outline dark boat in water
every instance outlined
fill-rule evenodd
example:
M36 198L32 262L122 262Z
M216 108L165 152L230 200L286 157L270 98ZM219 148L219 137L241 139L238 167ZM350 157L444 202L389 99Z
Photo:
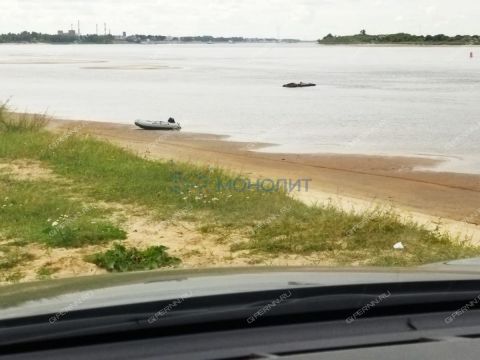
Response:
M313 83L305 83L301 82L299 83L290 83L283 85L283 87L288 88L295 88L308 87L312 87L317 85Z

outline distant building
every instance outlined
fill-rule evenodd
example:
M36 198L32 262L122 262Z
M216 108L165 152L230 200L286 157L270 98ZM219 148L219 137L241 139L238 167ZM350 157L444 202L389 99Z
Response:
M126 38L127 35L125 31L122 33L123 38Z
M57 33L57 35L62 36L71 36L73 37L77 35L75 30L69 30L66 32L62 30L58 30Z

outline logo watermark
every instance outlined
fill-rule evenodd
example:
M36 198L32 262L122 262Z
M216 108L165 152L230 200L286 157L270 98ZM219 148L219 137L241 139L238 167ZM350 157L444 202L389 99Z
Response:
M93 296L93 292L89 291L73 302L67 306L63 308L53 316L49 318L49 322L50 324L54 324L69 313L70 312L74 310Z
M204 174L199 174L191 176L184 176L184 174L178 172L173 175L173 182L172 191L179 193L193 189L197 191L210 190L219 192L226 191L242 193L251 191L268 193L279 192L308 192L313 179L303 178L294 179L288 178L272 178L252 179L240 177L226 180L219 177L211 176Z
M266 305L257 311L253 314L246 320L248 324L253 324L256 320L269 312L274 308L282 303L292 296L292 292L288 291L279 296L279 297Z
M273 222L282 215L290 211L291 209L291 207L290 206L286 206L281 208L278 214L273 215L261 222L255 225L254 229L253 230L254 232L261 229L261 228L266 226L272 223Z
M363 217L361 221L353 226L347 233L346 235L348 236L352 236L353 235L358 231L365 227L369 221L379 214L379 212L377 211L373 211L375 212L372 212Z
M455 137L448 142L444 145L445 150L451 150L456 147L462 142L473 135L474 132L480 129L480 123L476 123L476 124L465 130L460 134Z
M351 324L370 310L378 305L385 300L391 296L390 290L380 295L376 298L365 305L350 316L345 320L347 324Z
M361 220L350 229L346 234L347 236L351 236L355 234L355 233L363 228L374 218L382 214L383 211L386 210L383 206L377 206L377 207L373 209L374 210L370 212L363 216Z
M384 128L386 124L386 120L380 120L378 123L371 127L367 130L362 132L356 136L351 140L345 144L345 148L350 148L355 146L363 141L373 134Z
M268 178L262 179L258 179L254 182L250 179L237 178L225 182L217 181L216 185L218 191L225 190L229 190L239 192L253 191L270 193L275 192L286 192L290 193L295 191L298 192L309 192L309 184L313 179L274 179Z
M462 307L454 312L450 315L444 319L444 324L448 324L452 323L455 319L463 315L478 304L480 303L480 295L479 295Z
M80 122L80 124L68 130L60 136L53 142L48 146L47 150L52 151L53 151L64 142L70 138L71 137L75 135L83 128L87 125L86 123L82 122Z
M147 320L149 324L152 324L159 320L162 317L166 315L172 311L178 306L184 302L188 298L192 297L192 292L189 292L182 295L178 298L173 301L160 310L158 311Z
M478 218L480 218L480 207L473 212L467 216L462 219L461 221L464 222L478 225L478 223L473 222Z

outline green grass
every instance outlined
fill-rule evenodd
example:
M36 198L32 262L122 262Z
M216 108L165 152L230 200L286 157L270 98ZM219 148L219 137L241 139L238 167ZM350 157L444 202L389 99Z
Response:
M55 247L60 247L75 248L82 247L86 245L96 245L105 243L114 240L126 239L127 235L125 231L107 221L95 221L87 217L83 217L74 220L62 226L56 226L48 225L44 232L49 235L45 242L48 245Z
M2 140L0 144L0 157L11 159L26 158L39 160L49 165L58 174L74 180L78 184L85 185L89 195L103 200L147 206L163 219L169 218L174 212L186 210L198 219L205 217L212 218L226 226L239 227L252 224L256 220L268 216L269 212L284 206L292 201L283 192L268 193L251 190L243 192L227 189L219 190L218 183L224 184L236 176L219 169L210 169L206 167L197 167L189 164L146 160L108 143L87 137L71 136L60 142L51 134L45 132L37 134L21 133L0 133ZM194 184L201 184L196 189Z
M8 109L7 103L2 103L4 104L0 104L0 132L36 132L44 128L48 124L49 120L46 115L36 114L21 114L17 113L13 114Z
M54 247L81 247L86 245L101 244L113 240L126 239L126 233L114 224L108 221L109 211L85 205L80 201L71 199L69 195L64 193L65 189L48 181L18 181L6 176L0 176L0 230L7 239L41 243Z
M260 226L255 227L250 241L234 245L232 250L245 250L272 255L287 254L310 255L314 253L330 254L332 258L338 258L339 263L350 263L359 262L366 265L385 266L400 266L417 265L449 259L455 259L480 255L480 249L438 231L430 231L410 221L401 221L400 217L392 210L383 210L375 209L362 215L342 211L332 207L311 207L306 209L302 206L297 206ZM394 250L393 245L398 242L403 242L405 250Z
M402 221L393 211L384 211L360 215L341 211L332 207L308 206L291 198L282 192L237 191L218 187L218 182L224 184L236 178L237 174L230 173L217 168L201 167L179 162L163 162L144 159L107 142L80 135L60 136L38 129L34 131L0 131L0 160L31 159L40 161L60 176L73 181L69 191L90 199L142 206L161 219L170 219L174 215L195 222L201 233L221 233L224 240L230 231L246 234L247 240L232 247L233 251L244 250L267 256L322 254L341 264L402 265L414 265L480 255L480 249L461 242L445 234L430 231L411 222ZM81 204L50 182L19 182L0 176L0 231L7 233L10 237L43 242L52 246L74 247L124 238L125 232L108 222L108 213L96 212L79 215ZM47 220L58 219L63 214L78 218L52 237L52 226ZM393 250L393 244L402 241L406 249L399 251ZM8 196L7 207L2 207L2 200ZM117 256L123 253L116 247Z
M142 251L135 248L128 248L118 243L113 245L112 249L105 252L95 254L86 257L87 261L92 263L111 272L123 272L132 271L151 270L163 267L169 267L174 266L180 263L180 259L171 256L166 252L167 248L163 246L158 246L150 247Z

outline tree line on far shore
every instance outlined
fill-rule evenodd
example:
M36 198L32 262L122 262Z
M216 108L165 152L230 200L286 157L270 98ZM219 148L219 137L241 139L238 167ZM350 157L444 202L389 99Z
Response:
M33 32L29 32L25 31L17 34L13 33L4 34L0 34L0 43L58 43L60 44L77 43L108 44L113 42L115 38L111 35L81 35L81 36L66 34L54 34L56 35Z
M317 40L319 44L408 44L431 45L480 45L480 35L464 35L448 36L444 34L430 35L414 35L406 33L371 35L364 30L359 33L360 34L344 36L335 36L330 33L322 39Z
M135 43L164 42L168 41L175 42L212 42L216 43L229 42L275 42L279 41L284 42L298 42L301 40L293 39L255 38L231 37L197 36L169 37L161 35L146 35L138 34L126 36L100 35L91 34L87 35L70 34L66 33L60 34L48 34L36 32L29 32L25 31L20 33L16 33L0 34L0 43L56 43L60 44L79 43L104 44L119 43Z

